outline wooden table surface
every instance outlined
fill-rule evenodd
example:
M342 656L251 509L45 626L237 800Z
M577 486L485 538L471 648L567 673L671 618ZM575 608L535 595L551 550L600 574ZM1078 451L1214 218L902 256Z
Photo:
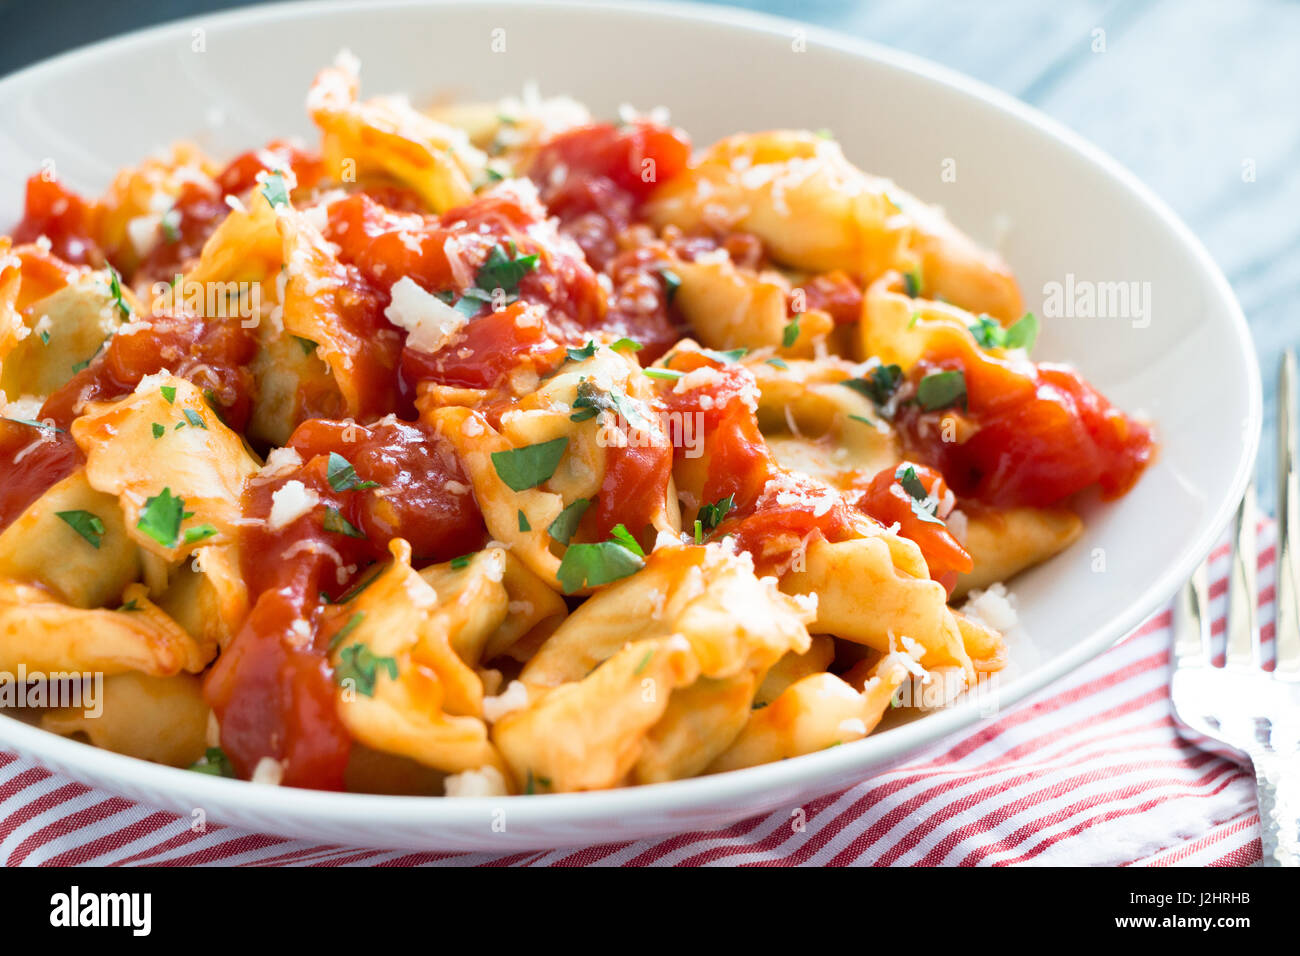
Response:
M1070 126L1116 157L1165 199L1193 229L1228 276L1250 322L1262 366L1267 417L1261 455L1261 500L1272 501L1276 365L1282 348L1300 344L1300 12L1300 3L1283 0L1046 0L872 0L858 3L829 0L753 0L733 5L787 16L881 42L943 63L1011 93ZM0 0L0 73L79 45L161 21L242 5L230 0L73 0L50 3Z

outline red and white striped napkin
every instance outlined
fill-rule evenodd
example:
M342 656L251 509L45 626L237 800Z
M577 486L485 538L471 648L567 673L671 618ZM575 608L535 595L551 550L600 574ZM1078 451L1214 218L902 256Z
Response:
M805 806L806 823L795 829L787 809L718 830L596 846L505 855L397 851L325 845L211 825L202 835L191 832L189 819L143 806L50 772L13 754L0 751L0 858L6 865L530 865L1009 865L1248 865L1261 859L1258 814L1251 771L1186 745L1176 734L1168 692L1171 613L1166 608L1110 651L1020 705L979 724L968 736L950 738L902 766ZM1266 642L1272 639L1274 536L1271 521L1260 527L1260 613ZM1221 545L1211 566L1212 605L1217 633L1224 627L1228 546Z

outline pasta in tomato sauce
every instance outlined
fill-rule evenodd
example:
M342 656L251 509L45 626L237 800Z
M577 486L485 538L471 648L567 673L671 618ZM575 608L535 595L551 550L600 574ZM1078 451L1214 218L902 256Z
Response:
M870 735L910 681L968 691L1007 662L1004 623L961 603L1070 546L1082 529L1071 500L1090 487L1112 498L1130 489L1156 452L1152 427L1118 410L1069 366L1032 361L1039 320L1025 311L1012 270L917 198L853 165L829 136L797 131L743 132L701 149L658 116L598 122L573 100L515 100L417 110L401 97L360 98L357 62L343 55L312 84L307 107L322 136L316 149L279 139L222 163L183 143L119 174L103 197L89 200L43 174L27 183L25 216L0 244L0 671L99 673L108 679L102 717L50 708L42 725L130 755L273 785L434 795L537 794L662 782L798 756Z

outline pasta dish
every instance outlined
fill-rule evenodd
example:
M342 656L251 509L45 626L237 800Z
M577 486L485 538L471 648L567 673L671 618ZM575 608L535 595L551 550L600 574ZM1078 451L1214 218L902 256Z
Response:
M575 100L537 96L418 109L401 97L360 98L357 63L346 53L317 76L306 100L319 145L277 140L223 163L182 142L120 172L98 200L78 195L47 165L27 181L25 214L0 249L0 672L54 685L98 675L103 707L44 706L40 726L127 755L254 782L330 790L458 796L557 793L669 781L808 754L868 736L894 707L942 707L1004 668L1015 608L1002 582L1066 549L1082 531L1073 502L1087 488L1112 499L1132 487L1156 451L1151 427L1115 408L1070 366L1031 359L1040 328L1003 259L964 236L938 209L850 163L829 132L742 132L698 149L658 111L598 122Z

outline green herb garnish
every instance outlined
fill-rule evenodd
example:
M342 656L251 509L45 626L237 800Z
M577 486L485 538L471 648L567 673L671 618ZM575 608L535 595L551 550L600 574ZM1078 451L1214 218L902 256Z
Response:
M379 668L386 670L391 680L396 680L398 673L397 661L391 657L374 655L366 644L356 643L343 648L339 653L340 661L334 672L335 681L340 684L348 680L354 681L357 691L366 697L373 697L378 675Z
M215 536L218 532L217 528L210 524L206 523L189 528L185 532L183 538L183 543L187 545L196 543L211 537Z
M957 404L965 406L967 394L964 373L960 370L949 370L927 374L919 383L917 389L917 399L923 410L932 411L947 408Z
M537 486L548 480L554 473L569 443L569 437L562 437L545 442L492 453L491 459L498 475L505 484L517 493Z
M877 366L869 371L862 379L846 379L841 383L870 399L879 409L887 405L901 384L903 377L901 367L895 364Z
M711 504L707 504L700 508L698 518L701 523L705 532L710 532L718 527L734 506L734 493Z
M65 522L84 539L95 548L99 550L105 529L102 519L93 513L85 510L72 510L56 512L56 516Z
M338 509L328 506L324 510L323 527L327 532L344 534L349 537L360 539L366 539L366 534L355 526L344 517Z
M352 614L342 627L330 638L329 649L333 650L353 631L361 624L365 617L365 612L359 611ZM342 598L339 603L345 603L352 595Z
M795 315L793 319L784 327L782 339L782 343L783 347L788 348L792 347L798 339L800 332L800 323L799 316Z
M585 587L597 587L628 576L644 567L644 559L618 541L606 541L592 544L573 544L568 547L557 572L557 579L566 594L571 594Z
M668 305L672 304L681 285L682 281L679 275L669 267L663 267L658 270L664 283L665 289L665 300Z
M264 177L261 192L272 207L289 204L289 193L282 175L278 172L272 172Z
M548 532L552 538L564 545L568 545L583 516L592 503L592 499L581 498L576 500L564 508L548 527Z
M236 775L232 765L222 749L217 747L206 748L205 755L189 767L190 771L221 777L234 778Z
M136 527L165 548L174 548L178 542L180 527L184 514L184 499L172 495L168 487L164 487L159 495L147 499L137 522Z
M378 487L378 482L359 480L353 466L347 459L335 452L330 452L327 464L327 479L331 487L337 492L342 492L352 490L361 490Z

